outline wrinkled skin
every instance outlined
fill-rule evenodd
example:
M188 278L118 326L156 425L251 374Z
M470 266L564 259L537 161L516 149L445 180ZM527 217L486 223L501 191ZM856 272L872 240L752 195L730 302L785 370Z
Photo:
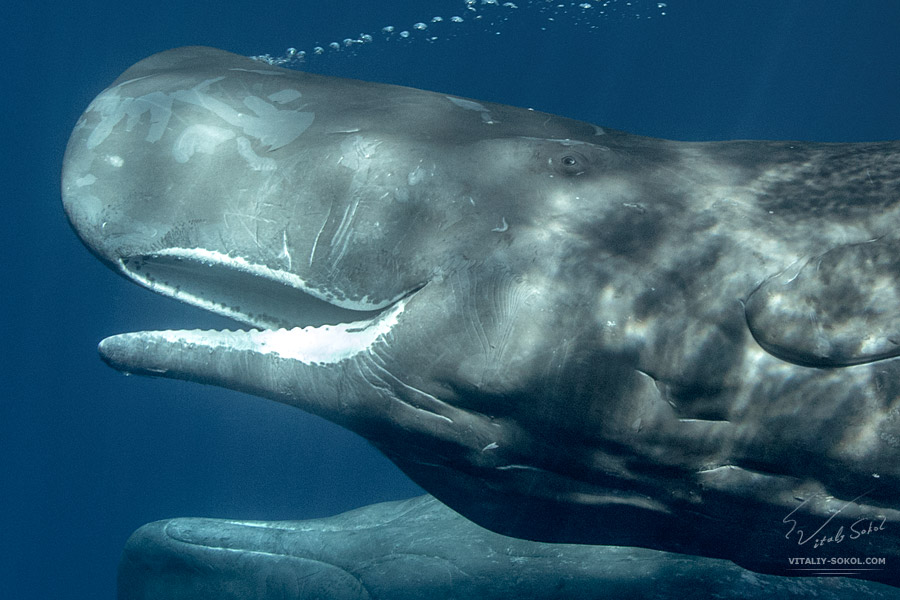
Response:
M301 521L253 522L202 518L178 518L146 524L131 536L123 553L118 580L118 600L403 600L476 598L482 600L557 599L575 600L715 598L719 600L786 599L849 600L898 600L900 589L846 578L790 578L752 574L727 561L625 547L531 542L499 535L477 526L427 495L409 500L377 504L328 518Z
M188 48L158 54L130 68L91 104L71 135L64 166L63 200L71 222L88 247L111 267L142 285L261 329L241 332L138 332L102 341L101 356L119 370L209 383L275 399L323 416L365 436L424 488L475 522L506 535L543 541L630 545L729 559L762 572L793 575L789 557L885 557L888 565L856 574L897 585L900 554L900 290L898 286L900 142L840 144L757 142L682 143L635 136L537 112L409 89L287 71L212 49ZM816 544L842 527L847 540Z

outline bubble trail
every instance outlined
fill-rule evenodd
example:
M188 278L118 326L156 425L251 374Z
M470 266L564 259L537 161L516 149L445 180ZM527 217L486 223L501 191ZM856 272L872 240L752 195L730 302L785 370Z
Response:
M306 50L290 47L280 56L265 54L250 57L277 66L300 66L312 57L328 53L353 51L379 40L408 43L423 40L430 43L455 37L464 24L477 23L499 35L501 27L521 4L525 10L535 12L543 16L546 22L540 29L546 30L557 21L570 21L589 30L596 30L600 21L615 16L633 19L651 19L654 15L666 16L667 3L639 0L602 0L591 2L548 0L520 0L519 4L497 0L462 0L459 12L448 16L436 15L416 22L405 28L389 25L383 26L374 33L361 33L357 36L314 46Z

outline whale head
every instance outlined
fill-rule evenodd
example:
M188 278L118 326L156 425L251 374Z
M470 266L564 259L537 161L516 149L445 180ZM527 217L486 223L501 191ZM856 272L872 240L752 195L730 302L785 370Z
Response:
M636 136L534 111L405 88L293 72L213 49L185 48L157 54L133 66L92 102L71 134L64 165L63 202L73 227L90 250L121 275L153 291L231 318L240 325L232 331L145 331L112 336L99 344L102 358L121 371L208 383L267 397L323 416L364 436L430 492L473 520L502 533L537 540L635 545L727 558L764 570L783 569L791 534L782 519L796 508L806 518L826 517L858 494L868 494L841 513L850 520L876 513L897 521L900 375L896 311L882 308L896 298L898 199L883 188L899 179L897 143L827 145L790 142L681 143ZM841 312L841 300L851 288L867 302Z

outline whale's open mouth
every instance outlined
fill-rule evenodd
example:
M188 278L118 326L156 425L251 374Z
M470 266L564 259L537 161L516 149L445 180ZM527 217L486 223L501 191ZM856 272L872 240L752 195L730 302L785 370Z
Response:
M354 300L339 296L335 293L312 287L295 274L248 262L243 258L201 249L172 248L158 252L119 259L123 273L140 284L158 293L233 319L244 324L264 329L292 328L344 323L372 319L409 292L404 292L385 301L372 302L366 297Z
M248 262L242 258L203 249L170 248L157 252L121 258L118 262L123 274L143 286L163 295L232 319L253 329L232 331L175 330L129 333L110 337L101 342L100 350L105 359L123 345L154 344L185 347L228 348L232 350L276 355L305 362L333 363L368 349L380 337L390 331L415 289L385 300L373 302L367 297L352 299L339 293L313 288L295 274Z

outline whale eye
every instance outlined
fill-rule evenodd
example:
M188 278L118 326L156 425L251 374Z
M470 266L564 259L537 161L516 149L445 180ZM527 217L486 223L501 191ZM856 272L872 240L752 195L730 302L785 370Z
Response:
M584 156L579 153L573 152L568 152L559 158L557 162L559 171L563 174L570 175L579 175L583 173L587 170L588 163Z

